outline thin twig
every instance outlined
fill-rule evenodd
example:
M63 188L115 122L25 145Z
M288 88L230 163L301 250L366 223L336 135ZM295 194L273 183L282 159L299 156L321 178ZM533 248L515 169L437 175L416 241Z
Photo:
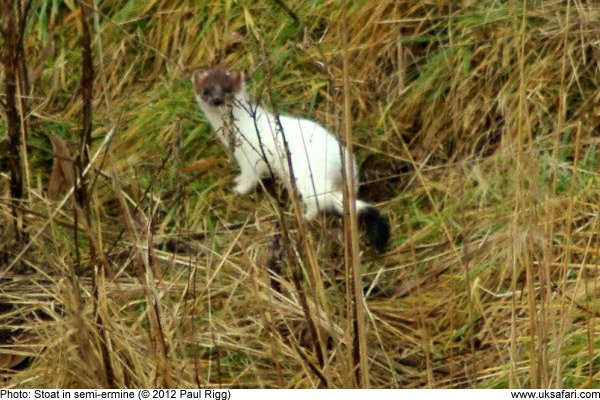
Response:
M352 124L351 102L349 68L348 29L347 11L348 3L344 0L341 5L342 11L343 83L344 110L343 115L345 149L340 148L342 160L342 174L345 182L343 186L344 204L345 260L348 280L346 286L349 312L352 330L352 359L351 363L356 386L367 389L370 385L369 381L367 343L364 310L365 305L362 288L357 220L355 176L353 157Z

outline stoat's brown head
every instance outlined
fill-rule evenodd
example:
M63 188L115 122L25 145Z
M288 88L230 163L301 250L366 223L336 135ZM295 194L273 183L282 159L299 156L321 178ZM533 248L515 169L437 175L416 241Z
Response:
M240 71L234 68L216 67L212 68L205 68L195 72L192 79L196 96L200 98L204 103L214 106L220 106L232 100L237 92L241 89L242 80Z

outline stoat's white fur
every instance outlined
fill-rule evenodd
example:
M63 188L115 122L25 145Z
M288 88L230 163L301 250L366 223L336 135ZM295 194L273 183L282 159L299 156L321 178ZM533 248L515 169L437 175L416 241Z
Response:
M269 177L272 173L283 183L289 187L292 181L290 175L284 142L284 137L290 153L293 174L298 191L304 204L304 218L310 220L323 210L335 210L343 213L342 180L342 162L341 153L345 150L336 137L319 124L311 120L282 115L278 118L260 106L251 102L243 82L229 105L214 106L203 100L199 93L195 93L197 102L225 147L230 148L230 133L235 135L234 156L241 169L240 175L235 178L234 191L239 194L246 194L253 190L261 178ZM357 199L356 204L357 214L369 207L367 203Z
M196 100L224 146L230 150L240 167L241 173L235 180L234 191L239 194L246 194L253 190L262 178L274 176L290 189L294 181L304 206L304 218L310 220L321 211L332 210L343 213L343 196L342 155L346 150L332 133L314 121L285 115L277 117L250 100L239 70L232 68L215 67L198 70L192 78ZM390 226L387 217L381 215L377 209L357 199L355 204L360 225L366 231L370 244L380 251L385 251L390 235ZM357 174L352 177L357 188Z

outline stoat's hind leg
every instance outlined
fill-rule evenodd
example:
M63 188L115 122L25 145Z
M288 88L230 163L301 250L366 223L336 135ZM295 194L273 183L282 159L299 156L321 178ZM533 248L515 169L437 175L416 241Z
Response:
M303 201L304 205L304 220L309 221L313 219L318 215L319 209L317 202L314 200L305 200Z

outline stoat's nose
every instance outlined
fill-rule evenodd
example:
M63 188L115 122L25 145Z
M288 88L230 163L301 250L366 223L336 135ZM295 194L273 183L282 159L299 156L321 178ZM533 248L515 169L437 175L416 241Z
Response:
M216 106L220 106L224 104L224 100L222 98L218 98L218 97L211 100L212 105Z

